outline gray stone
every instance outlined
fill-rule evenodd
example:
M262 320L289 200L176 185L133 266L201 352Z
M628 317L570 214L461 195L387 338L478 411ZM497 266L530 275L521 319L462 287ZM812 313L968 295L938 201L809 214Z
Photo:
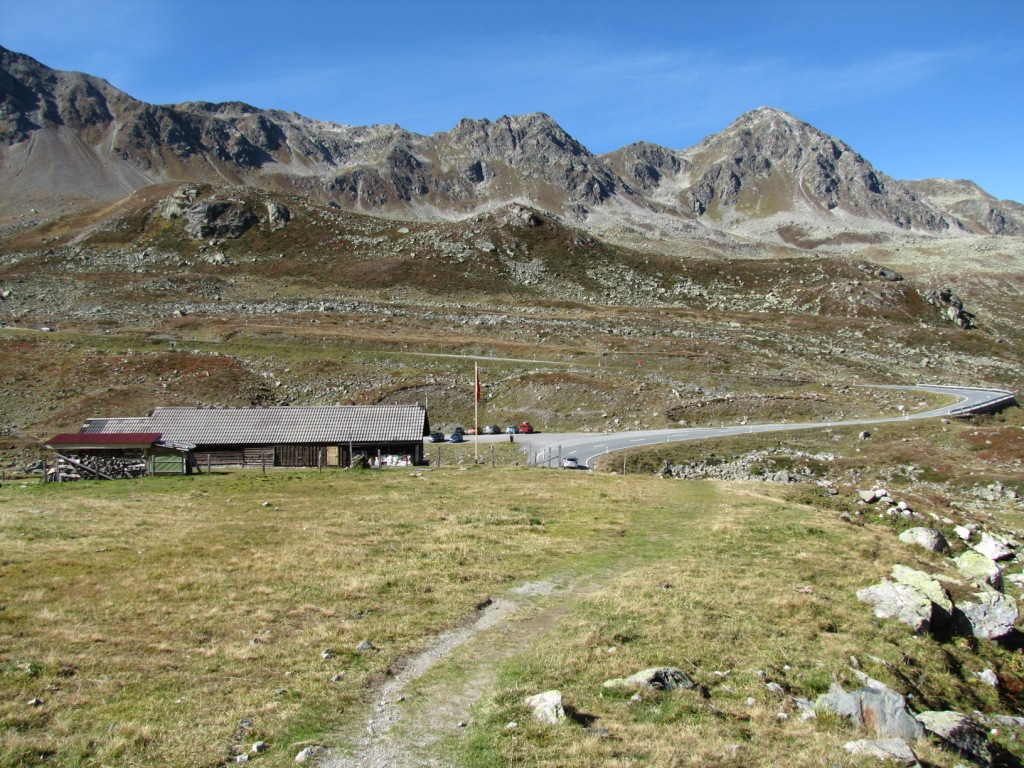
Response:
M950 620L954 607L949 595L937 580L925 572L897 564L893 568L891 575L896 582L912 587L928 597L932 604L931 627L933 628L944 625Z
M1024 717L1003 715L996 715L992 717L996 724L1006 727L1019 728L1024 728Z
M933 552L942 552L947 548L948 544L941 532L933 529L921 527L915 527L903 531L898 537L901 542L918 546Z
M857 691L847 693L841 691L820 695L815 704L817 711L830 711L840 716L850 719L855 725L867 727L883 738L891 737L912 740L919 738L924 735L924 728L914 717L907 708L904 697L877 681L871 680L869 684Z
M672 667L660 667L658 668L648 668L632 674L625 678L618 678L605 681L602 685L607 688L631 688L648 687L667 691L679 689L690 690L696 685L692 679L679 669Z
M304 748L296 754L294 761L298 763L302 763L316 757L321 756L327 753L328 749L321 745L315 745Z
M964 526L955 526L954 531L958 537L964 541L969 541L972 533L970 529Z
M961 756L986 765L991 761L986 731L967 716L955 711L927 711L918 714L917 718L929 733L932 733L957 750Z
M956 557L954 561L959 571L969 579L981 581L990 585L996 589L1001 590L1003 586L1002 579L1002 570L995 561L983 554L974 550L969 550Z
M258 741L253 743L251 747L251 751L256 754L262 753L267 750L268 746L265 741Z
M523 700L524 704L532 710L535 718L545 724L555 725L564 720L566 716L563 706L561 692L557 690L552 690L546 692L527 697Z
M866 503L871 504L875 503L880 497L876 490L863 490L858 492L860 499Z
M996 562L1014 557L1014 551L1003 542L987 533L981 532L981 541L972 548L976 551Z
M917 762L917 757L908 743L902 739L894 738L871 740L864 739L845 743L844 748L852 754L872 757L906 766L914 766Z
M374 645L368 640L363 640L356 646L355 651L368 651L374 649Z
M1013 584L1019 588L1024 588L1024 573L1016 573L1012 574L1005 575L1005 579L1009 581Z
M999 678L993 670L987 668L975 675L982 682L994 688L999 686Z
M979 638L994 639L1002 637L1010 633L1014 628L1019 616L1015 601L1006 595L992 591L974 594L973 601L962 601L957 604L954 614L958 629L965 634L969 634Z
M906 584L894 583L884 579L881 583L858 591L856 595L859 601L872 604L876 616L883 619L894 618L909 626L916 632L927 631L930 627L933 613L932 602L929 597L919 590Z

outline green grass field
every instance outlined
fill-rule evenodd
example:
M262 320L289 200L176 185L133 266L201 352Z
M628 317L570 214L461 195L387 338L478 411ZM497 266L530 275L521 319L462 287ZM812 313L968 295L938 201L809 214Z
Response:
M995 644L914 637L900 625L879 624L852 594L886 573L894 562L940 567L904 550L888 527L853 527L832 513L795 503L762 484L715 484L510 468L475 467L417 472L271 472L51 486L9 483L0 490L0 762L12 766L223 765L254 741L265 740L270 749L255 759L266 766L290 765L299 745L340 741L361 720L375 688L402 657L472 614L482 601L539 578L587 585L570 596L544 598L559 604L559 619L541 627L520 650L492 663L498 684L483 696L465 737L441 744L453 762L469 765L792 765L851 764L840 748L854 733L835 721L802 721L765 691L760 669L795 695L814 697L835 680L850 682L849 656L856 655L873 676L920 697L914 706L1011 713L1020 703L1013 685L997 690L977 685L971 673L990 666L1006 679L1020 679L1021 655ZM707 693L645 695L640 703L602 692L602 680L661 663L679 666L697 679ZM608 740L586 736L576 722L548 730L530 722L520 703L522 696L559 686L574 710L613 734ZM467 655L456 653L408 693L414 711L420 692L466 672ZM925 746L922 755L934 766L955 766L951 756ZM368 653L354 650L364 638L376 647ZM891 663L895 672L868 660L871 655Z

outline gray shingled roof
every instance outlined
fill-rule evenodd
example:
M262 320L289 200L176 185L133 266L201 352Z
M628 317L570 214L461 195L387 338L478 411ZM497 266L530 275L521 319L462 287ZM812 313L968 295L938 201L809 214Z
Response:
M155 409L148 418L129 418L89 419L81 431L88 434L150 432L159 432L165 441L198 445L339 444L347 442L418 442L430 432L426 411L422 406L377 405L373 406L319 406L218 409L163 407Z

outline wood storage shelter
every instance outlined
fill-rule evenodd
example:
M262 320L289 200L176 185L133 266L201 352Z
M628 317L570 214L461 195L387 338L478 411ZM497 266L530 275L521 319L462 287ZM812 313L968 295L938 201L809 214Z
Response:
M148 474L187 474L195 464L189 453L190 446L165 443L158 432L137 432L110 432L94 434L72 433L59 434L49 440L44 447L57 453L58 460L46 475L47 482L81 478L110 479L137 477Z
M190 445L199 466L297 467L350 466L353 456L372 457L390 455L408 456L410 462L419 463L423 460L423 438L430 433L426 409L419 405L374 405L370 406L317 406L246 408L208 408L162 407L156 409L146 418L90 418L81 430L85 434L145 432L160 433L164 442Z

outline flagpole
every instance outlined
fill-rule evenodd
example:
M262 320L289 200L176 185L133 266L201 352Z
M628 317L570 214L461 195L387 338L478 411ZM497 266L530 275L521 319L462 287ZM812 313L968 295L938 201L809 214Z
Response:
M475 374L474 397L475 403L474 430L475 463L479 463L479 405L481 393L478 364L474 363Z

